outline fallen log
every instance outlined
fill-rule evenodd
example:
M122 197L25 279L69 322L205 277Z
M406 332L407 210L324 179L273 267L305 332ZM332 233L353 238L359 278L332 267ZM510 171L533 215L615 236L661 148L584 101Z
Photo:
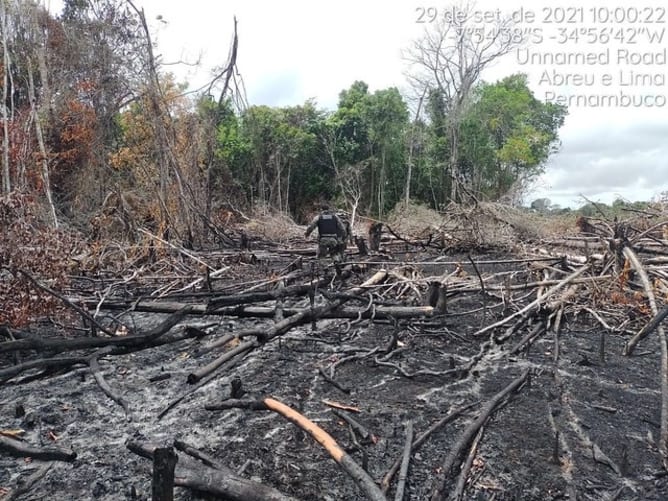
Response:
M43 358L27 361L23 363L11 366L5 369L0 369L0 384L27 370L36 369L66 369L78 364L89 365L90 356L76 356L74 357L61 357ZM194 337L199 337L198 333L191 329L185 329L181 335L168 338L153 338L149 341L142 344L126 346L117 346L107 353L111 356L122 355L141 350L178 342L187 339ZM126 338L111 338L109 339L120 340Z
M624 355L630 356L639 342L654 331L663 321L668 315L668 306L664 306L661 310L654 314L653 318L634 336L626 343L624 350Z
M344 471L348 473L368 499L375 501L386 501L386 497L373 480L338 444L333 437L315 423L285 404L272 398L265 398L261 400L228 400L212 405L205 406L206 410L221 410L235 407L256 410L269 410L274 411L306 432L328 452Z
M273 488L251 480L246 479L235 474L230 469L218 470L204 465L184 456L179 456L175 470L174 485L191 488L198 491L205 492L233 501L297 501L296 499L286 495ZM146 458L153 460L156 446L131 441L126 443L126 447L132 452Z
M53 339L48 339L33 337L0 343L0 353L11 352L21 350L39 350L70 351L91 348L97 348L109 346L137 347L155 340L167 332L191 312L192 307L188 305L184 305L172 312L173 314L157 326L144 334L106 338L99 337L95 338Z
M189 374L187 380L189 384L194 384L200 381L205 377L213 372L226 362L238 355L245 353L258 345L257 341L247 341L247 342L240 344L222 355L210 363Z
M327 277L310 283L289 286L268 291L263 291L251 292L221 296L210 299L207 304L207 311L214 311L222 306L262 302L277 299L294 296L305 295L313 288L323 287L330 282L331 278Z
M53 358L33 360L12 366L4 369L0 369L0 384L1 384L25 371L33 369L56 369L67 368L79 364L88 364L88 357L60 357L58 358Z
M209 311L205 305L188 305L184 303L167 301L150 301L152 302L138 303L132 311L158 313L174 313L185 307L190 307L189 315L198 315L227 316L246 318L274 318L276 311L275 307L244 306L224 307ZM399 318L409 318L425 316L431 316L434 312L434 308L430 306L375 306L371 309L347 308L339 308L336 304L334 308L327 308L327 312L321 312L318 318L328 319L339 318L381 318L385 319L390 317ZM282 307L283 315L287 317L299 315L311 309ZM108 309L119 309L123 310L127 308L126 303L105 304ZM354 296L350 295L344 301L340 300L342 304Z
M59 449L53 447L39 448L31 446L17 440L1 435L0 436L0 451L4 452L14 457L23 458L28 457L35 459L49 461L62 461L69 462L73 461L77 458L77 454L70 450Z

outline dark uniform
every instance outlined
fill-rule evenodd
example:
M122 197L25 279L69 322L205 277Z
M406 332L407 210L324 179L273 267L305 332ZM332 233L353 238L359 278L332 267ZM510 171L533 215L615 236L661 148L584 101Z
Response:
M322 213L315 217L306 229L305 236L308 237L317 226L318 232L318 247L316 257L318 258L330 256L337 260L343 260L346 244L346 240L348 232L345 225L338 216L329 210L324 210Z

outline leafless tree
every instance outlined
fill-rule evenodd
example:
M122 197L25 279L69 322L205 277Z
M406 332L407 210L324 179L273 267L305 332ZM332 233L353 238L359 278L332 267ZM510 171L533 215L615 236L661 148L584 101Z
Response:
M8 125L9 117L9 113L7 105L9 78L10 59L7 35L7 13L5 3L0 1L0 33L3 51L2 69L3 67L2 77L3 87L1 108L3 124L2 165L2 189L5 194L11 191L11 184L9 160L9 130Z
M422 111L423 103L427 93L428 88L424 87L418 101L413 121L411 125L411 132L408 139L409 143L407 165L407 170L405 190L404 196L406 205L408 205L410 201L410 189L412 178L412 176L416 138L419 126L418 122Z
M364 168L359 165L346 166L338 172L337 179L347 203L350 207L351 213L350 223L352 229L354 226L358 210L362 195L362 188L363 182L362 177Z
M363 172L368 165L365 161L355 165L347 165L341 166L337 161L335 151L338 138L333 130L328 130L321 138L323 144L332 164L335 174L335 180L346 202L349 206L351 211L351 218L350 220L351 228L354 228L356 216L363 193Z
M520 33L509 16L498 15L493 23L477 24L475 3L469 2L461 2L444 10L449 14L435 20L405 53L405 58L410 65L409 78L414 88L421 92L425 89L437 91L443 100L447 118L448 137L450 144L450 153L447 166L451 180L450 200L461 201L461 177L458 170L458 150L461 121L469 103L473 88L480 78L482 71L502 56L510 52L523 42Z

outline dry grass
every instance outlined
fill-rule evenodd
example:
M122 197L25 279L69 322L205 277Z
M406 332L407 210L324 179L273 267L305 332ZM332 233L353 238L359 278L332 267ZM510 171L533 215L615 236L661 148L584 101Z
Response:
M287 214L274 211L264 208L258 208L253 213L248 221L244 223L241 227L246 233L260 237L264 239L276 242L283 243L298 237L303 237L303 227L297 225L291 217Z
M398 204L388 216L385 222L398 234L415 239L426 239L431 235L433 240L440 241L444 247L504 247L511 248L519 242L558 238L577 233L574 214L565 216L541 214L528 209L516 208L501 204L484 202L472 207L452 205L440 212L419 204ZM289 215L261 207L256 209L239 228L249 234L268 240L283 243L303 237L304 226L297 225ZM357 219L353 230L354 234L366 236L371 219L362 217Z
M421 205L412 204L408 205L400 204L390 214L387 221L394 231L415 238L424 238L430 235L445 247L506 247L511 248L518 242L560 237L576 233L575 216L544 215L521 208L516 208L501 204L484 202L470 207L451 205L440 212Z
M444 219L442 214L435 210L423 205L411 203L407 205L403 202L398 204L389 215L387 219L387 223L393 230L402 234L413 235L418 235L430 232L437 231L443 223Z

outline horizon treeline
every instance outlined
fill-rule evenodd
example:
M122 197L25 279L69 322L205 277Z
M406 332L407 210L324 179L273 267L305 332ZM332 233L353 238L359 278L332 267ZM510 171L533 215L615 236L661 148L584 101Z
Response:
M411 201L439 209L448 204L485 200L518 204L532 181L543 172L546 160L559 146L558 132L568 111L562 106L537 100L529 88L526 75L514 74L492 83L479 79L485 65L512 49L512 40L500 40L476 47L460 29L454 41L479 57L456 58L456 52L433 51L428 37L418 40L410 52L412 96L403 95L394 87L371 91L364 81L356 81L341 91L336 110L326 111L310 100L296 106L278 107L247 104L236 73L236 33L228 60L209 87L191 94L160 64L143 11L129 0L65 0L63 11L54 16L33 0L0 0L0 90L2 97L0 139L1 191L29 193L42 202L54 227L63 223L95 232L112 231L100 218L113 213L125 215L117 231L128 233L131 223L184 240L202 240L219 225L224 214L263 208L286 213L302 223L323 200L353 212L382 219L397 203ZM453 26L435 25L435 32L447 37Z

